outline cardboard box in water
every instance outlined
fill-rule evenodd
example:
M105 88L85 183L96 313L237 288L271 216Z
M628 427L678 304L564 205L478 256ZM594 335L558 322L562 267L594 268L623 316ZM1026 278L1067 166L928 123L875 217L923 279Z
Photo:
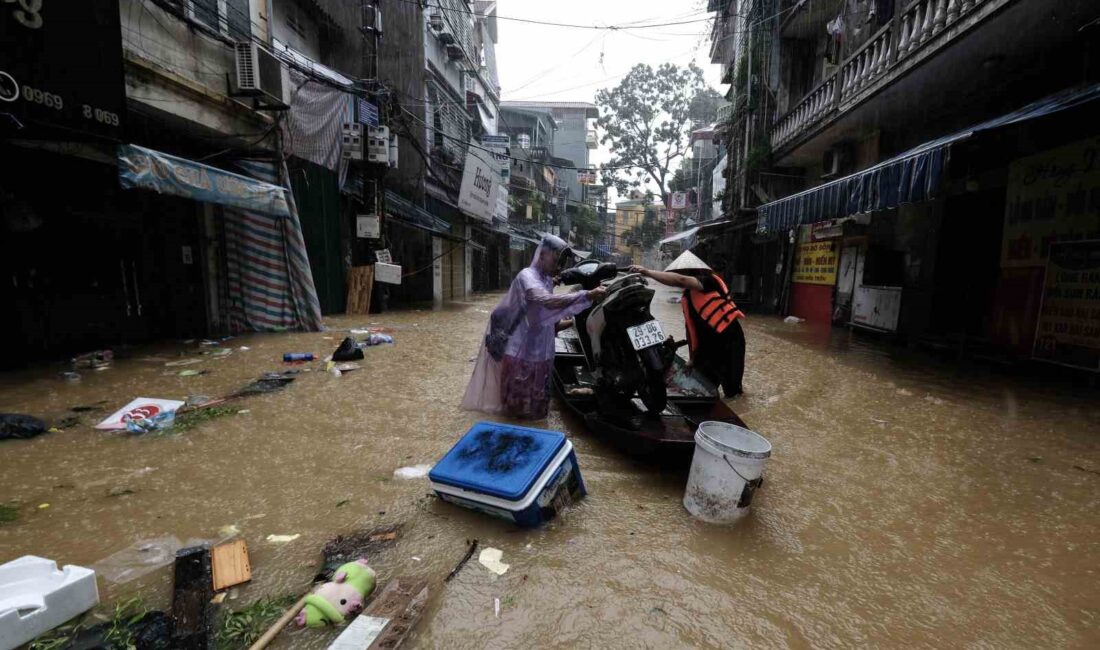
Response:
M375 267L375 282L379 282L400 285L402 276L402 267L398 265L376 262Z
M537 526L552 518L587 493L571 442L560 432L481 421L472 427L429 473L432 488L441 499L528 527Z

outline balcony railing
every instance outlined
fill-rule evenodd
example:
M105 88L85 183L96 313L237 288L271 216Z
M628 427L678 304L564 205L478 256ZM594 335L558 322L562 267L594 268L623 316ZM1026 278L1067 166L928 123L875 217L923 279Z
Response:
M717 108L717 120L718 124L723 125L731 121L734 111L734 103L727 103Z
M915 54L946 28L984 3L996 0L913 0L901 13L897 21L882 28L840 65L839 69L811 91L790 110L776 121L771 132L772 150L777 150L807 132L830 116L836 114L846 102L857 97L896 66Z

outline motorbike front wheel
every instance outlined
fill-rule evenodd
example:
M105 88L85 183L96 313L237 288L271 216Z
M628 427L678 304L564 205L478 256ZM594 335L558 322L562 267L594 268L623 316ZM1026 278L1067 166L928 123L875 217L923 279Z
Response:
M638 389L639 397L651 415L658 415L665 410L667 403L667 394L666 383L663 369L656 367L651 367L650 364L643 363L642 368L644 375L644 381Z

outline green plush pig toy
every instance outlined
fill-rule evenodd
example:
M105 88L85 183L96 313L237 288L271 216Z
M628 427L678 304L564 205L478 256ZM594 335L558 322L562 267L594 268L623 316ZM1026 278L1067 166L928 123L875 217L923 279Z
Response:
M347 563L338 568L330 582L326 582L305 598L305 605L295 619L299 626L320 627L343 623L348 615L358 614L364 607L367 598L375 589L376 577L374 570L368 566L366 558L361 558L355 561Z

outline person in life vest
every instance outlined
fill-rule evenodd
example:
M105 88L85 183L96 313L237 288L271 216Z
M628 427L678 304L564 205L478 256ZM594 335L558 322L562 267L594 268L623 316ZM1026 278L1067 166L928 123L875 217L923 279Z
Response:
M730 297L728 289L723 280L699 258L689 251L685 251L663 271L654 271L641 266L630 266L630 272L641 274L665 285L685 289L681 303L684 313L691 363L713 381L721 385L726 398L741 394L746 344L740 321L744 316Z

